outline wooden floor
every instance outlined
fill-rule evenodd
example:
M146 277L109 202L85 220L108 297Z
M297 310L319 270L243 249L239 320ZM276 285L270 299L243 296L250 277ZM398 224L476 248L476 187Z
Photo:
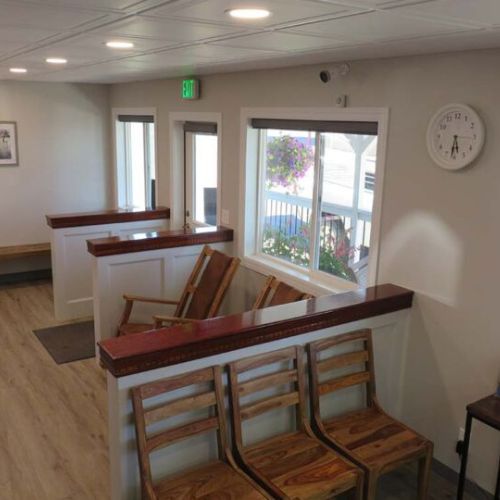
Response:
M40 282L27 285L0 287L0 500L109 500L109 468L107 448L107 412L105 374L91 359L57 366L32 333L33 329L57 325L53 313L52 288L49 282Z
M415 500L417 497L417 470L415 466L408 465L382 477L379 481L379 487L377 495L377 500ZM457 484L455 480L446 478L434 471L431 474L429 493L429 500L455 500ZM464 493L464 500L490 500L493 496L484 495L478 492L474 494Z

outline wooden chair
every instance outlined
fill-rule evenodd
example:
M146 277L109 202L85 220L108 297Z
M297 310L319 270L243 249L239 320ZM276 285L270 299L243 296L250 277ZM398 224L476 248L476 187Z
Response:
M227 446L225 414L220 367L212 367L139 386L132 389L133 404L143 499L152 500L212 499L259 500L271 498L267 493L242 472L236 465ZM207 464L153 483L151 471L150 454L158 449L194 436L209 432L217 432L218 459ZM165 429L150 436L147 428L153 424L159 425L170 418L189 411L197 411L203 409L209 410L211 416ZM144 400L163 395L176 390L191 387L196 389L196 394L178 398L156 406L144 408Z
M315 437L309 426L305 413L303 351L302 347L290 347L285 349L234 362L228 365L231 403L230 410L232 418L234 438L234 450L244 469L276 498L285 499L325 499L353 489L357 499L362 499L363 472ZM243 444L243 422L270 411L289 407L295 407L296 430L250 445ZM277 389L283 388L279 395L259 399L254 402L242 404L240 399L271 388ZM250 371L262 367L267 367L266 375L248 377ZM269 373L269 368L276 363L288 365L284 370ZM244 373L244 381L240 381L239 376Z
M199 256L179 301L129 295L123 295L126 302L125 308L118 329L118 335L125 335L160 328L165 322L173 324L180 323L188 323L213 317L217 315L228 288L240 263L240 259L232 257L213 249L206 245ZM137 323L129 322L134 302L139 302L169 305L177 305L176 310L172 316L154 315L152 323Z
M285 304L308 299L314 297L311 295L303 292L279 280L270 274L267 278L252 307L252 310L257 310L262 308Z
M427 498L428 486L433 447L431 442L384 412L376 398L371 330L363 330L308 344L310 379L311 413L314 428L322 439L364 469L367 473L365 484L365 500L374 500L379 476L413 460L419 460L419 488L418 499L423 500ZM354 386L366 383L366 407L362 409L328 419L322 419L320 411L320 398L339 390ZM326 350L358 342L364 344L362 348L326 357ZM338 369L349 370L349 374L332 378L333 371ZM353 371L350 367L356 369L356 365L362 366L361 371Z

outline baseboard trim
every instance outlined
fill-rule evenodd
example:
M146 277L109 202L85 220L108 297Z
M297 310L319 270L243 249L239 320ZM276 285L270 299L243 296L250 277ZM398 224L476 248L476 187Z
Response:
M52 278L52 273L51 269L41 269L43 270L38 270L0 275L0 285L7 285L25 282L41 280L50 279Z
M441 462L433 458L432 466L432 470L437 474L441 476L445 479L457 485L458 485L459 474L449 467ZM464 491L470 495L475 499L480 500L492 500L494 499L493 495L489 493L478 485L470 480L466 479Z

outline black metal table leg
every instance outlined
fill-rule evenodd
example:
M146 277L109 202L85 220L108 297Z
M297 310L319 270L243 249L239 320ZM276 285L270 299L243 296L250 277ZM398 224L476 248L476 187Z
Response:
M466 476L466 472L468 456L471 429L472 419L471 413L467 412L465 431L461 463L457 494L457 500L462 500L463 498L464 489Z

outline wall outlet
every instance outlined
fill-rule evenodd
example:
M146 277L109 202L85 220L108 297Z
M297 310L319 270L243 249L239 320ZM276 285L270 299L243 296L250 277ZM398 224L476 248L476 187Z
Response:
M464 428L459 428L458 439L458 441L462 441L464 440L465 432Z
M224 225L228 225L229 223L229 210L225 209L222 209L221 212L221 223Z

